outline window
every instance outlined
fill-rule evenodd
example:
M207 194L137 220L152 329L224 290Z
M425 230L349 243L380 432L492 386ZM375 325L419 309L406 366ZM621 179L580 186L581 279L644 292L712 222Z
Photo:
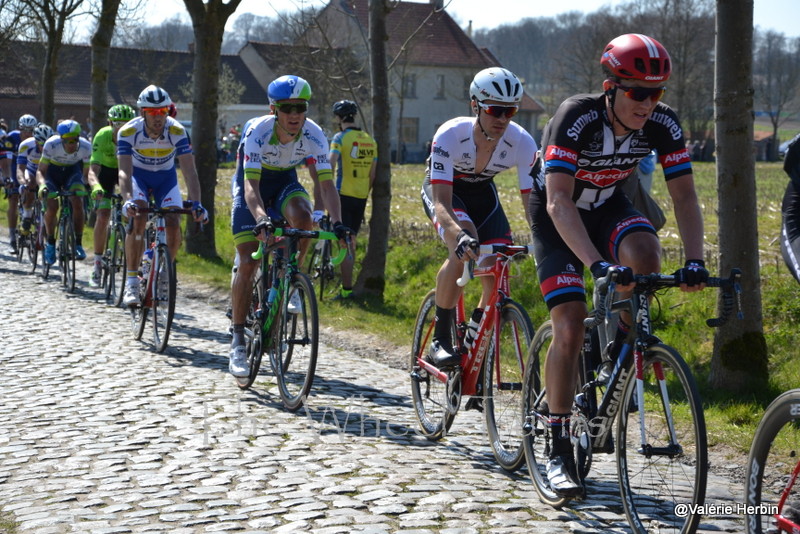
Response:
M442 74L437 74L436 77L436 84L435 99L445 99L445 76Z
M416 98L416 74L409 74L403 77L403 97L408 98Z
M402 142L406 144L414 144L418 143L419 133L419 118L402 117L402 135L403 137Z

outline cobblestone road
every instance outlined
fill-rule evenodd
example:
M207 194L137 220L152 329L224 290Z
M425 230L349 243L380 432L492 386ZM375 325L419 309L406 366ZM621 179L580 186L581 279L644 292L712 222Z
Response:
M264 374L250 391L241 392L227 373L227 322L222 311L199 299L180 298L169 349L163 354L154 353L149 342L133 341L127 312L107 306L98 291L87 286L88 265L81 265L77 292L69 296L52 276L49 281L25 273L26 267L0 254L0 343L0 507L6 518L18 521L18 533L223 532L553 532L627 532L615 478L613 457L596 456L587 500L558 511L539 503L528 477L509 475L495 465L477 412L460 411L449 437L436 445L415 435L407 374L326 346L322 351L308 416L284 412L269 376ZM740 501L741 487L726 478L711 474L707 501L728 504ZM704 517L702 532L742 532L741 516Z

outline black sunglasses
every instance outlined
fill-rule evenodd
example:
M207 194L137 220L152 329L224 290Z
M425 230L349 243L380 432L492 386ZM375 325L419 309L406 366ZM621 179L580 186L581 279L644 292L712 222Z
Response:
M658 102L663 96L666 91L666 87L657 87L653 88L639 87L626 87L617 82L612 82L618 89L622 91L624 95L633 100L638 102L642 102L649 98L655 102Z
M293 103L275 104L276 109L277 109L281 112L289 114L296 113L301 114L307 112L308 108L308 102L303 102L301 103Z

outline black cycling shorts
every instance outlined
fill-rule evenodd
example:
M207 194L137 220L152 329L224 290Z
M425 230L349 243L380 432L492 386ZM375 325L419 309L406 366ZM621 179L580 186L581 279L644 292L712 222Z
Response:
M787 266L794 277L800 283L800 195L793 181L790 181L786 189L782 205L782 220L780 246L782 255Z
M546 204L536 195L531 195L530 200L534 254L540 286L544 299L549 309L566 302L586 300L583 272L583 264L562 239L546 210ZM577 209L594 245L607 261L618 264L618 252L620 244L627 235L639 232L657 233L648 219L635 209L630 200L618 189L606 202L592 210Z

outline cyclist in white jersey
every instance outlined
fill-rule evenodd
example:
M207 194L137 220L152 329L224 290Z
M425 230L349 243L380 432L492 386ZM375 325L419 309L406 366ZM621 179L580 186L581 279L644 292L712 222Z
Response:
M181 208L183 203L178 183L175 160L178 160L195 213L195 221L207 220L207 213L200 203L200 187L191 146L185 129L180 123L168 115L172 102L166 90L151 84L141 92L137 100L140 116L125 124L118 133L117 152L119 171L119 185L122 197L126 199L123 209L128 217L133 217L133 230L126 238L127 281L123 301L124 306L135 306L139 304L139 281L137 271L144 248L143 236L147 219L146 214L136 212L137 207L147 208L149 197L153 198L157 206ZM167 245L174 261L181 243L180 225L177 215L166 215Z
M519 190L529 224L528 199L532 186L531 171L536 160L537 146L530 134L510 119L518 110L523 94L522 84L514 74L504 68L492 67L478 72L470 85L471 107L475 117L459 117L446 122L439 128L434 137L422 192L423 207L449 250L448 257L438 272L436 283L436 323L430 355L431 360L439 367L459 365L461 357L453 351L450 327L457 302L462 290L456 282L463 269L463 262L478 258L473 248L478 244L511 244L511 231L494 183L494 175L517 166ZM483 293L478 308L473 312L469 327L477 327L484 305L491 293L493 280L482 276ZM492 260L480 258L481 265Z
M341 222L340 203L328 158L329 148L327 139L320 127L306 116L312 89L307 81L295 75L284 75L273 81L268 88L271 114L251 120L240 142L237 158L237 169L233 185L232 230L239 260L239 265L232 286L232 335L229 369L234 376L248 376L249 370L246 360L244 325L258 263L250 257L258 245L258 240L265 241L268 235L262 231L257 237L252 232L258 222L265 222L268 229L271 224L270 215L284 217L293 228L312 230L312 208L308 194L297 179L296 167L304 162L317 173L323 198L334 225L334 230L341 239L350 232ZM296 314L300 309L298 296L294 292L290 297L288 311ZM308 240L301 240L299 261L301 264L308 246Z
M56 261L55 240L56 215L59 207L57 195L60 190L76 192L75 196L70 197L76 237L76 259L83 260L86 256L81 243L84 221L83 196L87 195L85 187L91 153L91 144L84 138L80 137L81 126L74 120L63 120L57 126L57 133L44 144L37 172L40 196L47 195L44 219L47 235L47 242L44 253L44 261L51 265Z
M22 199L22 234L27 235L32 225L32 214L33 204L36 198L37 185L36 178L37 171L42 154L43 147L47 140L54 135L54 131L48 124L40 123L33 129L33 136L23 140L18 149L17 162L17 178Z

